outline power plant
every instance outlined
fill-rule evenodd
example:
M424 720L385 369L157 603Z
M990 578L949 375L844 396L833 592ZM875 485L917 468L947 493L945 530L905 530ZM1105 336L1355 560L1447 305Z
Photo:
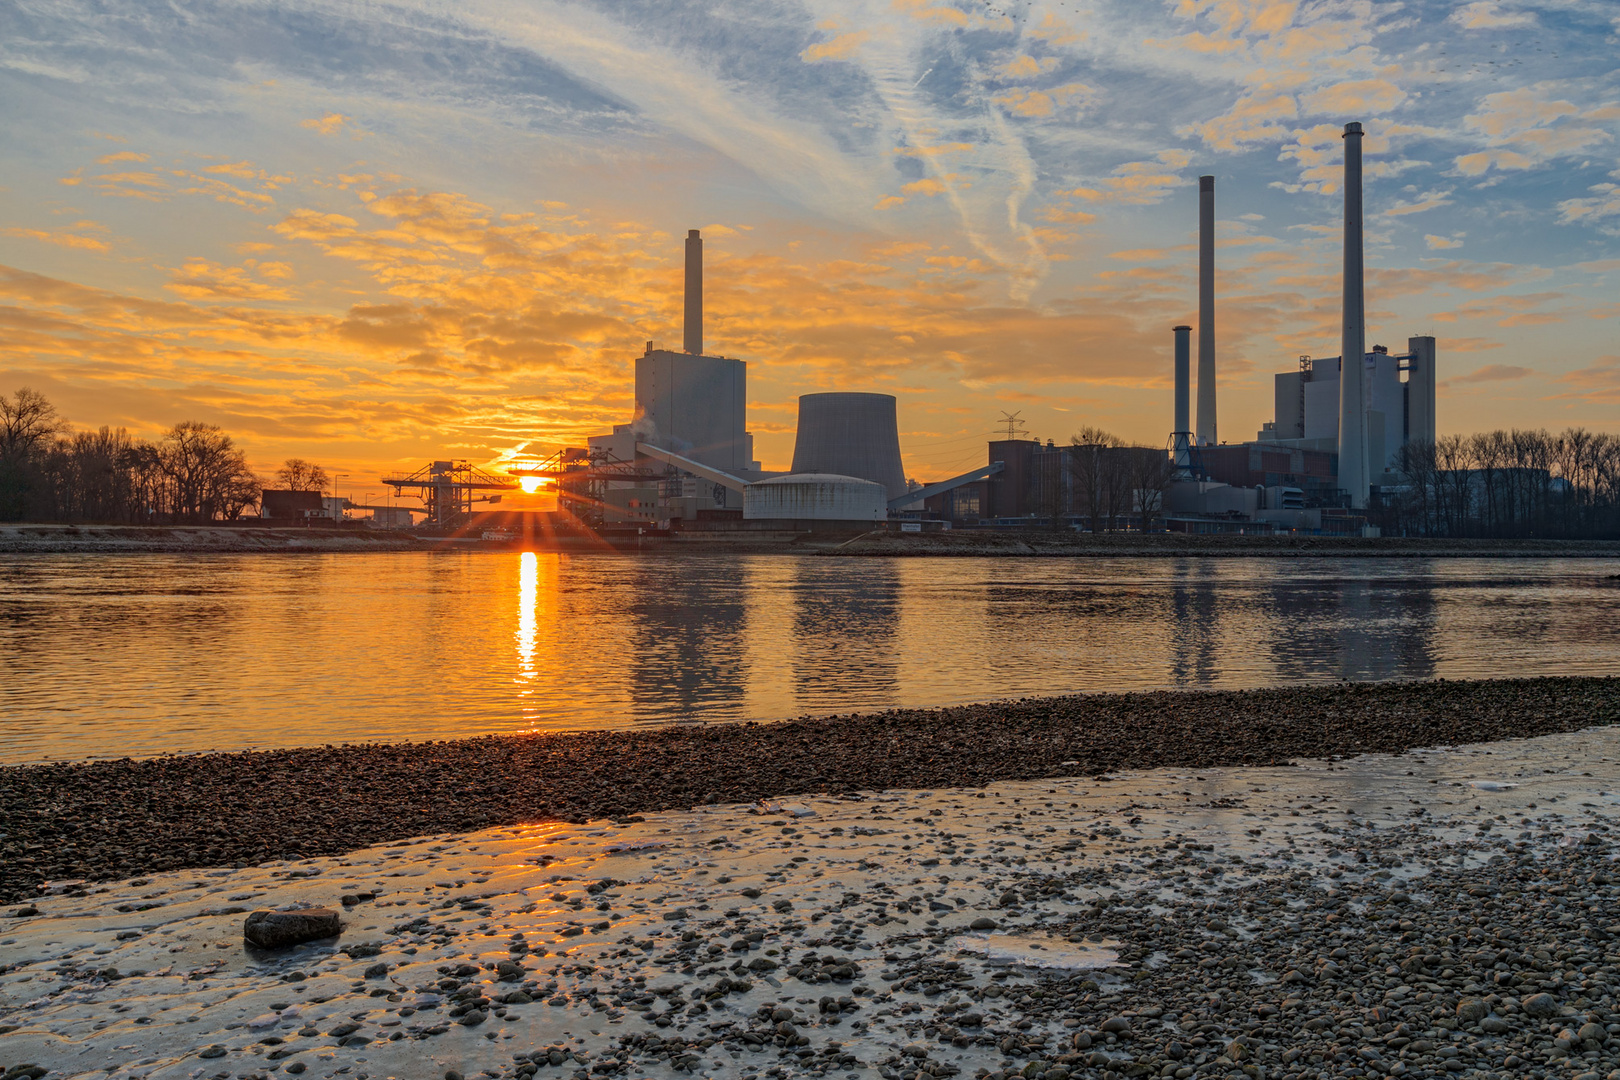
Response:
M1192 325L1173 326L1173 414L1168 447L1067 446L1009 435L990 442L985 466L927 486L904 476L895 396L840 390L800 395L792 467L786 474L761 469L747 424L747 364L704 352L703 238L695 228L685 236L683 351L647 346L635 362L632 412L627 421L534 467L509 469L509 476L539 476L555 480L560 510L591 530L680 531L863 529L898 518L906 528L1053 526L1163 528L1193 532L1288 531L1373 534L1365 514L1385 490L1405 483L1397 462L1404 444L1435 439L1436 348L1433 337L1411 337L1403 354L1365 345L1362 161L1362 126L1351 122L1344 128L1344 195L1341 351L1339 357L1306 357L1274 378L1274 417L1249 441L1229 444L1218 439L1215 176L1198 177L1197 365L1192 358ZM423 490L435 524L468 515L476 491L498 499L496 478L462 475L439 462L422 474L386 478L396 490Z
M925 490L907 483L900 453L896 399L888 394L846 392L802 395L793 464L788 474L765 471L753 457L753 440L746 423L747 373L743 360L703 354L703 249L700 231L693 229L685 240L683 353L657 349L651 341L635 362L633 416L608 434L589 437L584 448L567 448L538 468L509 470L513 476L542 476L556 481L560 507L595 528L681 529L870 527L926 495L988 476L999 470L982 469Z

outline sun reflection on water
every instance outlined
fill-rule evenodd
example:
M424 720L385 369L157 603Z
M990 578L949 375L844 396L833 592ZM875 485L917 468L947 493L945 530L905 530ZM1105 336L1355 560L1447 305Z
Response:
M517 681L520 687L520 698L529 698L533 693L536 674L535 655L537 640L537 611L539 592L539 566L537 553L527 551L520 553L517 627L515 633L518 667Z

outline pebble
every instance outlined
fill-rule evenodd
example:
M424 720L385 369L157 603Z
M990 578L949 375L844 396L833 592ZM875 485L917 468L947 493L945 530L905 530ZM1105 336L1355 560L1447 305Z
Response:
M627 819L634 814L847 790L926 789L1127 770L1245 766L1567 732L1620 721L1620 678L1551 678L1365 684L1249 690L1084 695L759 724L683 726L661 730L530 734L423 744L353 746L0 767L0 867L0 903L31 901L46 880L116 880L159 871L331 854L418 836L548 820Z

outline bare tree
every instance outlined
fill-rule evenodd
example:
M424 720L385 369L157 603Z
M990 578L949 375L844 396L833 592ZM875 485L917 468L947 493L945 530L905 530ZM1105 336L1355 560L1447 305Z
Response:
M331 483L330 475L320 466L301 458L292 458L284 461L283 465L275 472L276 483L287 490L324 492Z
M1130 447L1129 451L1130 461L1130 475L1129 482L1135 507L1140 511L1141 528L1144 533L1150 531L1153 516L1162 510L1164 497L1175 474L1175 464L1170 455L1162 449L1151 447Z
M46 485L42 459L51 442L66 426L54 407L43 395L28 387L21 387L10 397L0 393L0 520L19 520L38 510Z
M1084 507L1089 519L1091 532L1100 532L1104 516L1110 500L1110 486L1114 464L1110 459L1110 451L1123 444L1119 438L1099 428L1084 427L1072 437L1069 458L1076 507Z
M217 517L236 518L247 505L257 504L259 497L259 486L242 453L218 426L188 420L176 425L166 434L159 448L159 467L169 484L170 512L178 521L207 522Z

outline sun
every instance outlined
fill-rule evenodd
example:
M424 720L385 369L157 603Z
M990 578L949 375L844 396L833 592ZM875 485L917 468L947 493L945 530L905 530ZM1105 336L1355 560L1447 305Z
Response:
M534 476L525 476L519 478L519 482L522 489L525 493L533 493L541 486L544 481L542 477Z

